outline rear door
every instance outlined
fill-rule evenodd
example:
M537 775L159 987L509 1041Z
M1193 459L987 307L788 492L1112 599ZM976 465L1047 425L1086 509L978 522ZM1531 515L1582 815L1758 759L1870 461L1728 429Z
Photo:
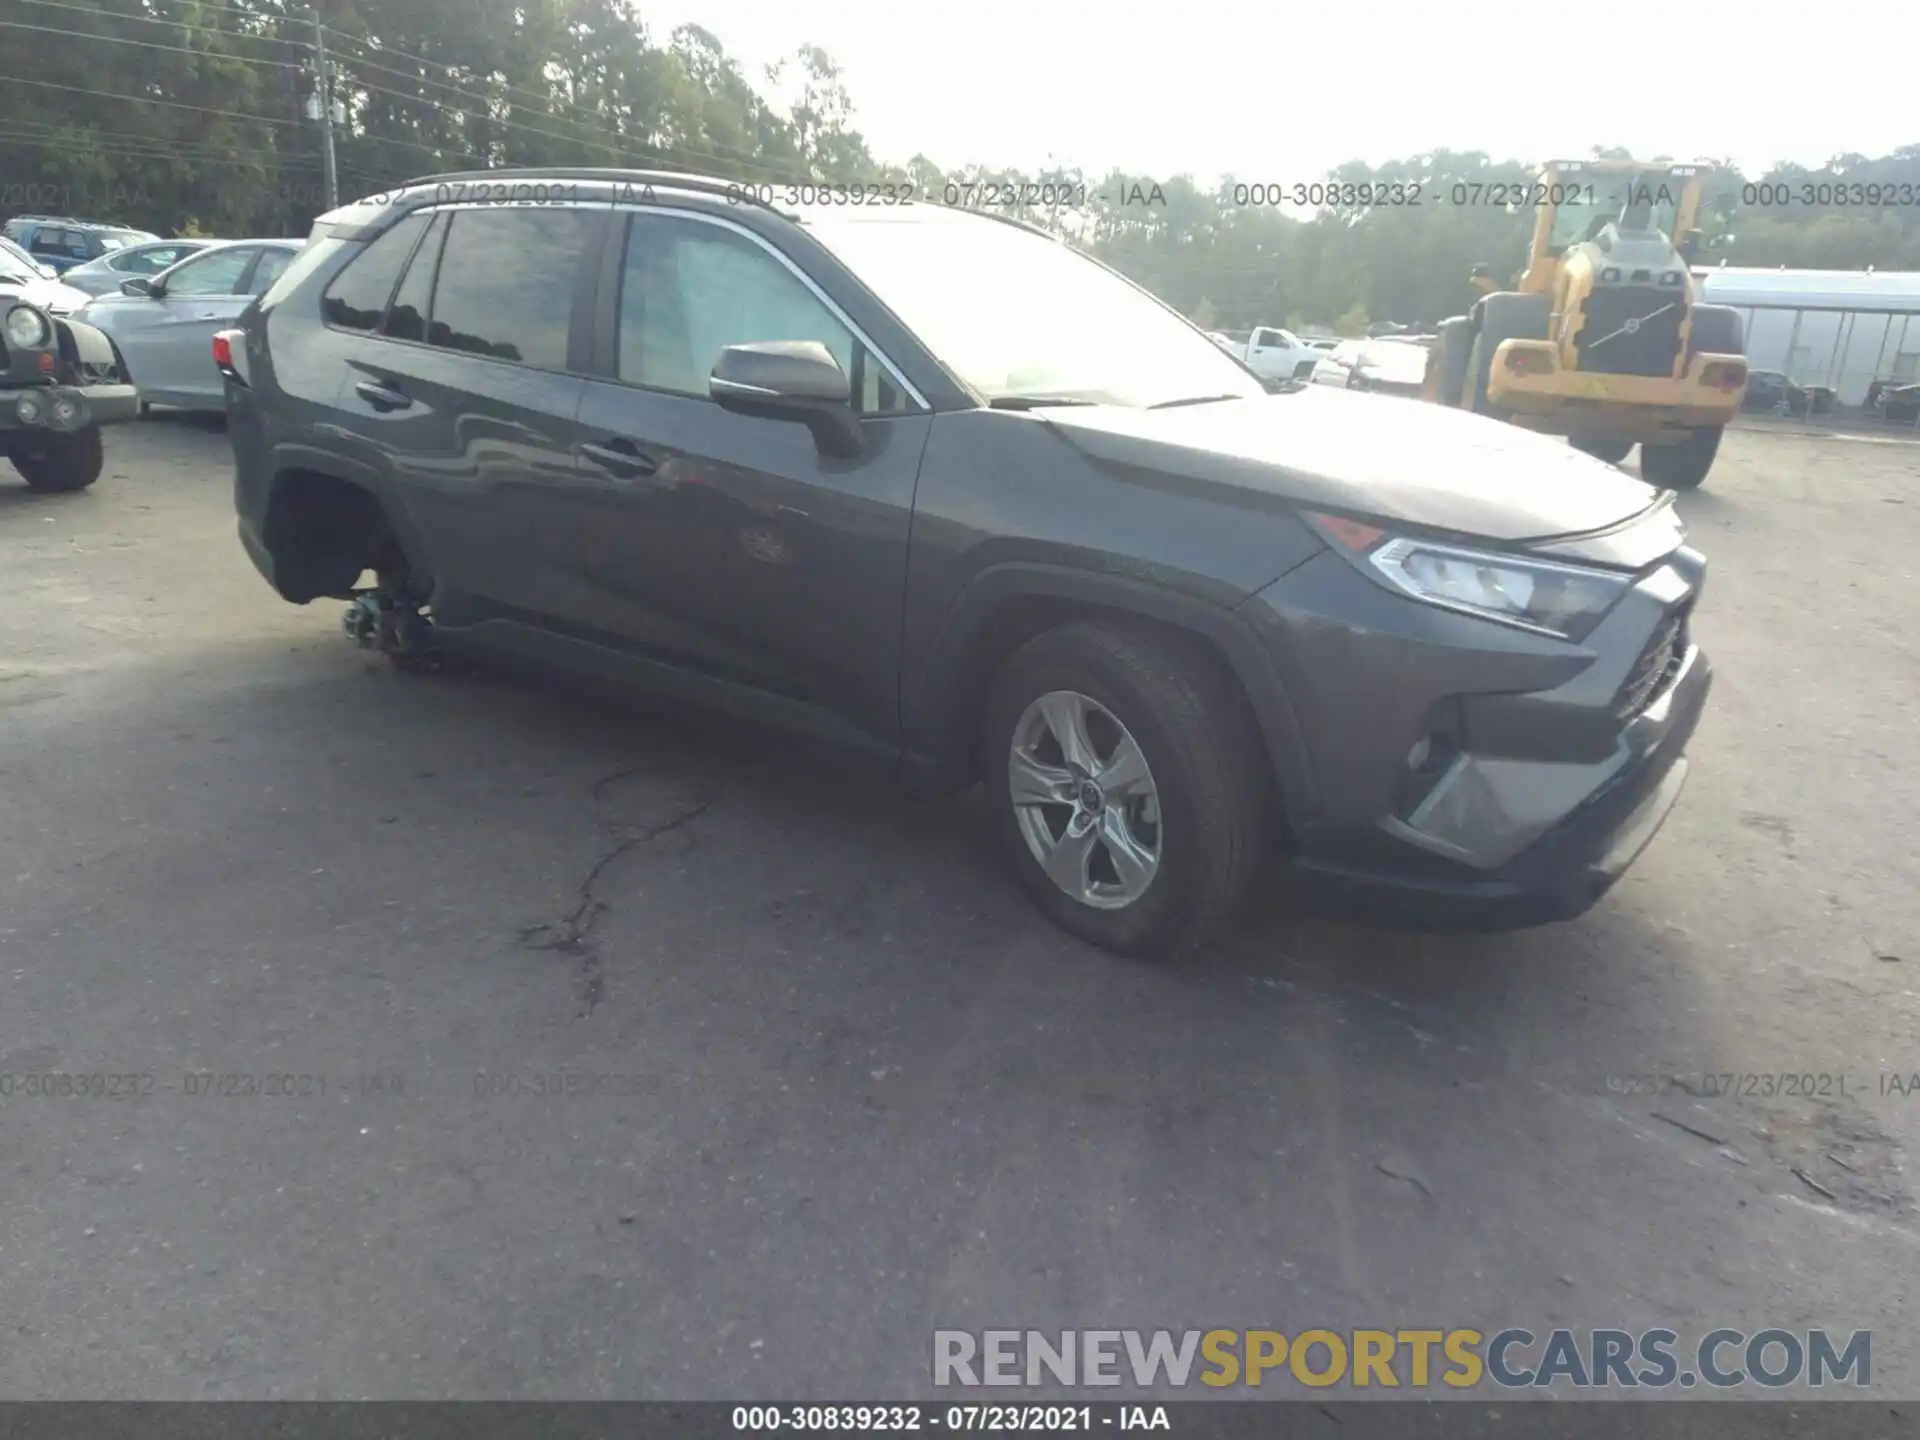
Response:
M599 318L612 333L595 358L610 373L589 382L581 414L583 482L568 491L561 553L577 579L567 618L578 626L612 634L680 668L760 689L857 727L867 739L897 741L900 624L914 486L931 421L926 405L795 261L749 229L717 216L652 208L624 215L627 233L613 237ZM819 340L848 373L867 444L851 460L823 456L803 424L730 414L709 398L709 374L725 345L776 340Z
M436 624L450 631L493 618L537 626L573 606L566 557L551 520L560 498L579 482L574 425L583 393L584 313L606 212L580 208L457 205L410 217L377 241L329 287L322 312L342 337L345 371L336 405L349 419L354 447L400 505L432 568Z

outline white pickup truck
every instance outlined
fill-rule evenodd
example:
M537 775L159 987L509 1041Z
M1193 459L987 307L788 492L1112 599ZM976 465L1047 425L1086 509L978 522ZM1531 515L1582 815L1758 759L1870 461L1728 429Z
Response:
M1313 348L1287 330L1270 327L1257 327L1252 330L1244 347L1235 346L1232 352L1264 380L1307 379L1317 362L1326 352Z

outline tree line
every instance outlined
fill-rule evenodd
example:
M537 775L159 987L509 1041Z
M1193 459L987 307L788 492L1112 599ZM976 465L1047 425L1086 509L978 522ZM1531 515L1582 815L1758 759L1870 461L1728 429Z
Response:
M811 45L756 77L699 25L656 36L632 0L325 0L317 12L279 0L17 0L0 23L0 213L43 212L107 218L163 233L302 235L324 206L315 90L321 50L340 115L335 144L343 199L443 170L594 164L700 172L761 184L912 184L924 200L985 203L1056 230L1211 328L1319 323L1354 332L1372 319L1432 320L1464 308L1475 263L1504 276L1523 263L1533 214L1527 206L1452 198L1495 196L1532 178L1530 164L1477 152L1432 151L1378 165L1348 162L1298 205L1249 177L1204 184L1191 177L940 165L920 154L902 164L877 159L854 123L854 102L832 57ZM1920 144L1879 157L1845 154L1816 169L1780 164L1755 177L1721 163L1709 183L1702 221L1705 263L1920 270Z

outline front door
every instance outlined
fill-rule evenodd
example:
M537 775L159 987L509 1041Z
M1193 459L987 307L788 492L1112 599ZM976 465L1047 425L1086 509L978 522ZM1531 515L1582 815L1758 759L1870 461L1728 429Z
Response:
M719 217L649 211L629 214L617 295L603 296L601 323L617 327L610 376L589 380L579 419L583 484L569 492L572 561L584 583L569 622L608 634L671 664L749 685L830 713L884 744L898 739L898 671L904 582L914 487L931 417L851 326L770 243ZM727 344L780 340L820 340L848 372L866 436L865 452L849 460L823 456L803 424L729 414L708 397L711 368Z

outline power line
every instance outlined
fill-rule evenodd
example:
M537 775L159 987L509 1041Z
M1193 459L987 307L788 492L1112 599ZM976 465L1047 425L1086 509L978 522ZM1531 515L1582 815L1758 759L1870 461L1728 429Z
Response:
M178 156L170 152L116 147L98 146L90 148L88 153L118 160L142 162L181 158L184 164L194 168L246 169L273 170L279 173L316 173L316 162L290 157L275 157L269 162L259 162L254 157ZM55 137L0 134L0 147L41 150L63 150L65 146Z
M523 95L545 107L552 105L556 97L551 93L544 94L528 87L484 76L470 82L441 81L385 66L344 51L341 60L405 80L451 90L465 98L493 104L495 97L467 87L474 84L492 85L504 97ZM661 148L634 141L632 147L656 154L681 154L722 163L750 164L767 170L767 161L755 153L722 146L718 152L687 147ZM443 61L437 61L325 26L326 33L381 55L403 59L454 74L460 68ZM559 123L589 127L591 122L563 118L548 110L541 112ZM797 179L792 183L816 183ZM774 173L771 178L785 178Z
M127 95L84 87L4 75L0 75L0 83L21 85L84 94L100 98L124 100L135 103L155 105L263 124L298 127L302 122L275 118L262 115L253 115L205 106L138 95Z
M0 28L10 28L78 39L132 46L151 50L185 54L208 59L288 70L300 68L297 62L271 60L255 57L225 54L215 51L89 32L76 31L9 21L0 21Z
M128 14L103 10L97 5L72 3L72 0L22 0L23 3L54 9L78 12L120 23L134 23L165 26L193 33L202 33L236 39L269 41L310 50L312 44L290 36L198 26L188 21L149 15ZM259 15L235 11L231 13L273 24L291 24L291 18L279 15Z
M433 105L470 120L607 153L613 159L627 159L634 150L653 156L685 156L726 166L749 167L763 172L761 179L790 179L763 159L740 152L722 154L685 147L658 147L621 137L620 143L540 128L526 122L462 110L426 96L408 94L353 76L350 81L355 88L417 104ZM380 66L354 55L342 54L341 61L348 69L369 68L410 81L448 90L464 99L487 105L497 103L494 96L468 90L449 82L439 81ZM551 123L591 131L593 122L561 116L543 109L538 117ZM536 94L521 87L501 86L508 93ZM544 103L551 104L553 97L548 96Z

